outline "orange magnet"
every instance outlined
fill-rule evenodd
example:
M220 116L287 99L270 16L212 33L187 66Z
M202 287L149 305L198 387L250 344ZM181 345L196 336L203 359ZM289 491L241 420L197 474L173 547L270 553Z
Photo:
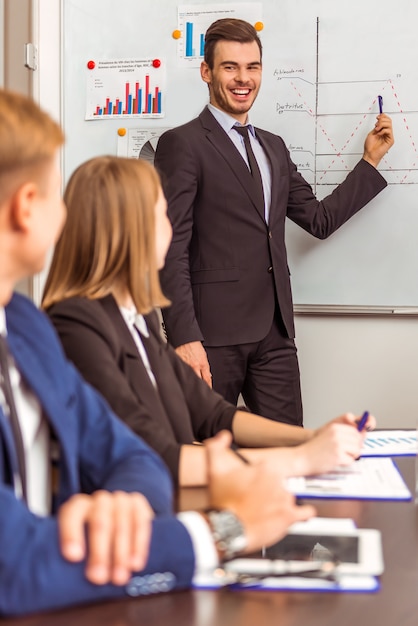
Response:
M260 21L259 21L254 24L254 27L257 32L258 30L258 32L263 30L264 28L264 23Z
M182 36L182 34L180 30L177 29L173 31L172 36L175 39L180 39Z
M122 137L126 135L126 128L119 128L117 132L118 132L118 135Z

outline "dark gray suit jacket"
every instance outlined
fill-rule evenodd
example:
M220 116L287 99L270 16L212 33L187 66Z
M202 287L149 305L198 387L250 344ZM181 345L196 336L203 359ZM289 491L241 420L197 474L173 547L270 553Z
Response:
M386 183L378 171L362 159L337 189L321 202L316 199L310 186L298 172L282 139L267 131L256 129L257 136L270 162L272 179L272 194L269 224L265 223L263 207L258 206L252 191L252 179L246 164L230 139L206 107L199 117L184 125L166 132L158 142L155 164L161 175L169 207L169 216L173 226L173 239L161 277L164 292L172 301L172 306L164 312L164 320L169 341L175 346L195 340L203 340L207 346L224 346L258 341L265 337L271 326L277 299L283 321L289 337L294 337L293 308L285 244L285 221L287 217L317 238L326 238L358 211L385 187Z
M101 299L70 298L52 306L47 312L58 333L67 356L75 365L87 381L103 395L118 416L160 454L168 466L177 484L179 459L181 445L203 440L214 435L222 429L232 430L232 420L237 409L208 387L177 355L170 345L163 342L159 334L159 324L156 312L145 317L151 336L143 341L157 383L158 391L154 388L129 330L112 295Z

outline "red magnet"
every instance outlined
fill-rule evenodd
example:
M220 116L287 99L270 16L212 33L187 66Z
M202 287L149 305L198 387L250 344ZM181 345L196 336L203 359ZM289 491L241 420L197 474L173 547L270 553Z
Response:
M161 65L161 60L159 59L154 59L152 62L153 67L155 68L159 68Z
M92 70L93 69L95 68L95 62L93 60L89 60L91 61L88 61L87 65L88 69Z

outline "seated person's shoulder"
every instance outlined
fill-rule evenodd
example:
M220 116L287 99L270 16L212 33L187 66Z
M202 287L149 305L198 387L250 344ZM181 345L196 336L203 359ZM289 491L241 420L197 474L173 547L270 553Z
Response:
M114 298L110 296L98 299L93 299L78 296L65 299L52 305L47 309L47 313L58 334L68 356L78 365L76 357L80 348L84 354L92 342L100 341L106 344L114 354L119 354L122 345L120 337L121 327L124 323Z
M46 317L29 298L18 293L14 293L12 298L9 303L5 306L8 333L12 335L28 336L37 337L39 334L44 335L50 335L55 338L50 323Z
M101 321L106 322L106 315L100 303L100 300L95 300L84 297L74 296L55 303L45 311L54 324L56 320L72 320L96 326Z
M22 360L21 367L26 366L30 363L33 370L40 376L47 377L48 383L56 390L61 389L64 379L62 375L66 367L66 361L60 343L52 325L45 314L41 311L27 298L19 294L15 294L6 308L6 320L9 345L17 358L18 354Z

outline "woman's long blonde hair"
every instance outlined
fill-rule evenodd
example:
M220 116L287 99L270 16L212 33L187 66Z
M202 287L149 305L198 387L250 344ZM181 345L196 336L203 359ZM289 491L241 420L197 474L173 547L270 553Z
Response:
M128 289L139 313L146 313L156 306L167 306L169 302L162 293L159 281L155 245L155 207L161 186L157 171L145 160L105 156L91 159L78 167L69 180L64 196L68 213L66 225L56 246L44 291L42 306L46 308L59 301L75 296L97 299L111 294L118 284Z

